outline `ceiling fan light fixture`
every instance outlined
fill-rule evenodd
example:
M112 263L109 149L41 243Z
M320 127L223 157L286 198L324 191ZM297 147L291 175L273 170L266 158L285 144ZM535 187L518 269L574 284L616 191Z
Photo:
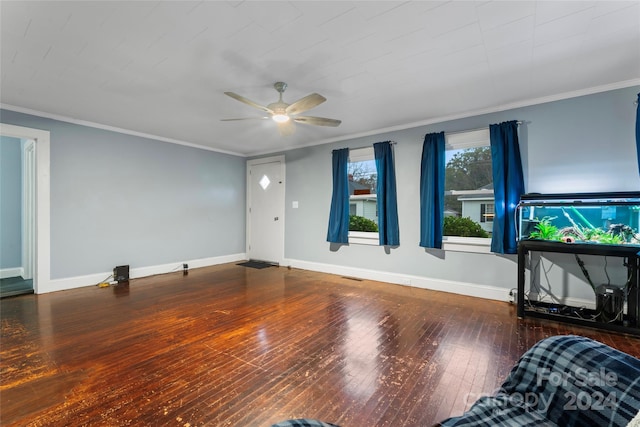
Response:
M224 92L224 94L236 100L251 106L269 114L269 116L262 117L264 120L270 118L279 125L277 127L282 135L290 135L293 131L295 122L309 125L337 127L341 122L340 120L309 116L303 116L299 115L325 102L326 98L317 93L310 94L290 104L283 101L283 93L288 85L283 82L275 82L274 87L279 94L279 100L265 106L257 103L233 92ZM235 119L220 119L226 121L243 120L247 120L252 118L239 118Z
M284 123L289 121L290 119L288 115L284 114L273 114L272 117L273 120L278 123Z

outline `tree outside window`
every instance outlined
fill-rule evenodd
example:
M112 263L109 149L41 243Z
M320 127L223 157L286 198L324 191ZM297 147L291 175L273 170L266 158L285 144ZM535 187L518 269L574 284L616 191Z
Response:
M350 231L356 231L377 233L378 229L377 200L376 192L377 180L377 173L375 164L373 148L367 148L351 150L349 154L350 159L348 165L350 204Z
M463 224L458 221L455 228L445 227L444 234L450 236L455 235L462 236L468 234L459 234L460 227L471 230L472 235L479 237L485 237L492 232L494 205L492 163L488 129L482 130L458 133L447 136L447 148L445 160L445 216L463 218L468 221Z
M492 190L493 183L490 147L480 147L455 150L447 150L447 160L445 171L445 192L449 194L445 196L445 211L450 211L462 214L462 202L459 195L451 192L482 190Z

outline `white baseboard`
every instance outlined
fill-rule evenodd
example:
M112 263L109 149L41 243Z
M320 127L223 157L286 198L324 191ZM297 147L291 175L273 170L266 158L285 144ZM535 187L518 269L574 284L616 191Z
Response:
M182 264L186 262L189 266L189 269L198 268L239 261L246 259L246 253L235 254L217 257L206 258L202 259L188 260L180 262L154 266L135 268L130 269L130 278L132 279L178 271L182 271Z
M425 277L365 269L312 262L300 260L288 259L291 267L320 272L383 282L403 285L426 289L446 292L487 299L502 301L510 301L509 289L499 287Z
M16 267L12 268L0 269L0 279L15 277L21 277L24 273L24 271L22 267Z
M284 259L280 265L307 270L408 286L500 301L510 301L509 289L499 287L454 281L366 269L292 259ZM181 270L183 262L189 264L189 269L198 268L246 260L247 253L241 253L215 257L190 260L160 265L135 268L130 269L130 278L132 279L173 272ZM95 285L109 278L113 272L105 272L82 276L51 280L46 288L35 290L38 294ZM564 298L561 303L576 307L595 308L595 301L576 298ZM0 270L0 278L20 276L23 272L22 268ZM538 296L534 293L530 293L529 297L537 301Z
M204 267L244 260L246 259L246 253L241 253L216 257L188 260L160 265L134 268L131 268L129 274L131 279L146 277L159 274L164 274L182 270L182 264L186 262L189 266L189 270ZM37 287L36 292L39 294L88 286L93 286L106 280L112 275L112 272L104 272L87 275L60 279L52 279L45 288Z
M589 300L580 298L573 298L569 297L559 298L556 300L549 297L545 297L535 292L529 292L529 298L533 301L539 301L549 303L554 303L567 305L573 307L584 307L588 309L596 309L596 303L595 294L593 300Z

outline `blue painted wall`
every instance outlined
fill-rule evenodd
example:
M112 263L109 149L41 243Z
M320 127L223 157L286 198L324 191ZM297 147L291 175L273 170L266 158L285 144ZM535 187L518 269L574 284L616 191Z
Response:
M20 139L0 135L0 269L18 268L22 266L22 244L21 239L22 229L22 155Z
M440 123L290 151L286 152L287 184L285 257L323 265L339 266L433 279L509 289L516 287L516 256L500 256L491 254L427 251L419 247L419 179L422 144L426 133L444 131L460 131L484 127L490 124L511 120L524 121L519 130L526 191L544 193L610 191L640 191L635 150L635 108L633 104L640 86L622 89ZM326 237L331 195L331 150L344 147L357 148L386 140L396 141L395 152L400 233L401 246L386 253L383 247L354 245L332 251ZM580 272L569 274L564 271L559 283L582 280ZM607 283L602 266L593 269L594 280ZM576 297L592 298L592 291L576 286L583 291ZM618 266L616 261L610 261L609 274ZM292 201L299 201L299 209L292 209Z
M2 109L0 119L4 123L50 131L51 239L51 278L56 279L108 272L116 265L129 264L132 268L147 267L220 256L245 253L245 158L83 126Z

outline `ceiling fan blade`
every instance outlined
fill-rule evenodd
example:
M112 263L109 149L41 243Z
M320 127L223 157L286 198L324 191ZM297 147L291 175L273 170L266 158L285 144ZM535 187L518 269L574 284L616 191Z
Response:
M268 113L273 113L273 111L267 107L259 104L233 92L224 92L224 94L239 101Z
M263 120L271 118L266 116L264 117L253 117L237 118L219 119L222 121L231 121L250 120Z
M278 130L281 136L289 136L295 133L295 124L290 120L282 123L278 123Z
M302 116L298 116L293 118L294 122L312 125L323 126L337 127L341 124L341 120L320 117Z
M326 101L326 98L316 93L311 93L313 94L308 95L289 105L286 109L286 114L293 115L301 113L315 107L320 104Z

